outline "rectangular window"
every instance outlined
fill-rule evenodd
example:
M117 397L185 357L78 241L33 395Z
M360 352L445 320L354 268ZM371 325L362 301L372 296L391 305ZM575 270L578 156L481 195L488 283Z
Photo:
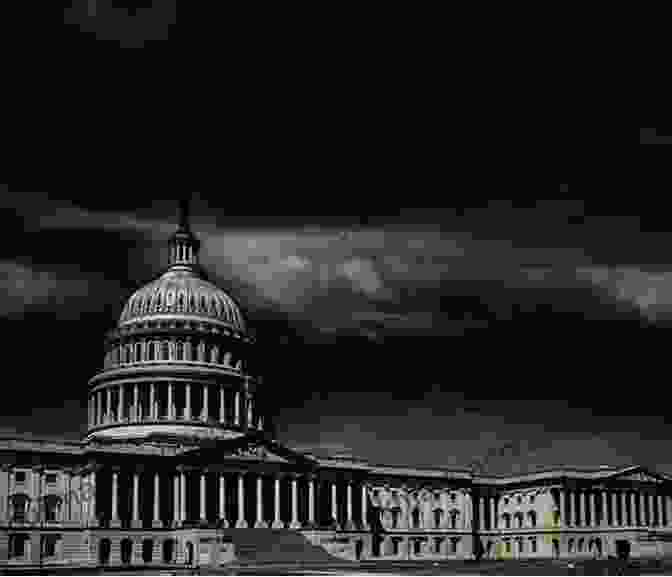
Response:
M57 475L54 473L49 473L45 475L46 482L48 485L52 485L56 484L57 480Z
M537 545L536 540L535 538L531 538L530 541L531 550L534 554L535 553L537 549Z
M25 544L28 536L24 534L16 534L10 535L9 542L9 554L11 558L20 558L24 557L26 553L26 549Z
M15 482L18 483L24 483L26 479L26 475L25 471L16 471L15 474Z

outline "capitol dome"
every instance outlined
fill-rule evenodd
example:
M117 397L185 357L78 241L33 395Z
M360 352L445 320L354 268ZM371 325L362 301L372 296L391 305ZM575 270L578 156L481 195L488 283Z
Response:
M261 435L265 431L258 391L259 379L253 347L255 339L249 333L239 306L227 293L208 280L198 262L199 242L190 229L188 219L188 202L182 201L179 227L170 239L170 264L163 274L134 292L125 304L116 327L106 337L103 366L89 381L89 439L110 441L167 437L193 441L205 439L232 439L252 431Z
M170 266L160 277L137 290L128 300L119 319L119 327L162 319L171 320L189 320L212 323L225 326L236 331L245 333L245 323L239 307L231 297L215 285L206 280L197 260L200 243L192 234L185 219L180 225L170 242Z
M204 321L227 325L240 332L245 332L245 323L239 307L229 295L191 270L174 269L170 268L162 276L137 290L128 300L119 319L119 326L143 322L161 317L172 318L178 317L183 318L191 317L197 321Z

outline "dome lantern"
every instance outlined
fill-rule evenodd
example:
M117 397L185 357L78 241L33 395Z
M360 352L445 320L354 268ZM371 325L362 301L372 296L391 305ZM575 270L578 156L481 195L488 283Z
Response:
M179 222L178 229L173 235L170 240L170 269L192 270L198 268L198 252L200 248L200 243L191 231L189 223L189 199L180 199Z

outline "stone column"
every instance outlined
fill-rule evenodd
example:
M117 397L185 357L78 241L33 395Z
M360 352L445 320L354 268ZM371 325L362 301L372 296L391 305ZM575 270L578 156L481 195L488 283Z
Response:
M582 511L582 498L583 492L579 491L576 492L577 500L577 526L583 526L584 524L584 517Z
M362 512L361 510L362 516L362 527L364 531L370 529L368 522L368 513L367 509L368 499L367 493L366 486L362 485L362 499L361 504Z
M133 421L140 421L140 407L139 396L138 383L133 384Z
M666 495L665 499L666 503L667 521L667 525L668 527L672 527L672 497Z
M96 425L99 425L103 423L102 406L102 398L101 391L97 391L94 393L96 404Z
M290 525L290 529L297 529L302 528L298 518L298 482L296 478L292 478L292 517Z
M248 525L245 519L244 498L244 478L242 473L238 473L238 519L236 523L236 528L247 528Z
M485 497L481 496L479 499L479 522L478 526L480 530L484 530L486 526L485 522L486 514L486 502ZM434 528L433 520L434 522L433 516L430 510L429 521L429 527Z
M112 499L111 522L112 527L120 527L120 521L118 513L118 472L113 470L112 477Z
M234 424L238 426L240 425L240 392L236 390L235 394L234 409Z
M120 383L119 388L118 408L117 411L117 420L120 421L124 419L124 385Z
M154 478L154 492L153 513L152 526L159 529L162 525L160 517L160 480L159 473L155 471Z
M621 526L628 526L628 515L627 500L627 496L625 491L621 491L621 507L622 519ZM633 501L631 500L631 517L630 517L632 524L635 524L635 517L632 513L635 509L632 509L633 505Z
M219 514L221 525L224 529L229 527L228 521L226 517L226 503L225 498L226 494L225 487L225 478L223 473L219 473Z
M663 507L663 498L661 494L657 495L657 509L658 513L657 518L657 526L662 527L664 526Z
M568 491L569 505L569 518L567 526L572 527L576 526L576 516L575 505L576 493L572 490Z
M168 417L171 421L175 419L175 410L173 400L173 383L169 381L168 386Z
M221 384L219 389L220 395L220 403L219 414L220 412L219 419L220 423L225 423L225 389Z
M612 515L612 519L611 526L614 527L618 526L618 497L616 492L612 490L611 494L612 508L611 506Z
M645 500L645 495L642 493L638 493L639 502L640 508L640 525L644 526L646 523Z
M207 523L206 514L206 477L203 471L200 476L200 519L201 523Z
M601 524L604 528L608 526L608 509L609 505L606 491L604 489L601 494L602 504L602 515Z
M90 525L96 526L98 525L96 505L96 496L97 492L96 487L96 472L92 471L90 475L90 497L89 501L90 505L89 511L90 517Z
M346 513L347 517L346 522L346 530L354 530L355 528L353 520L352 501L352 482L348 479L346 487Z
M561 488L559 490L559 510L560 508L559 525L562 526L567 526L566 501L565 489Z
M595 494L592 490L589 497L590 517L590 523L593 527L597 526L596 517L596 499Z
M132 527L137 528L141 527L141 524L139 516L139 475L136 471L133 474L132 503Z
M185 383L185 400L184 419L191 420L191 390L190 383Z
M180 507L181 505L180 518L182 524L187 520L186 499L186 476L184 471L180 471Z
M496 513L496 497L490 497L490 525L489 527L491 531L497 528L496 525L497 518ZM444 514L446 514L446 510L444 508Z
M281 496L280 489L280 478L276 477L274 481L274 520L271 528L280 529L284 528L284 524L282 522L280 518L280 513L281 505L280 500Z
M648 506L648 510L647 525L652 527L654 523L654 503L653 494L650 492L647 493Z
M209 417L208 406L209 401L208 396L208 388L209 388L207 384L203 384L203 393L202 400L203 398L202 416L202 420L207 422Z
M180 479L179 474L174 474L173 489L174 489L173 496L174 505L173 518L173 523L174 527L179 526L181 522L180 509Z
M331 482L331 505L332 519L335 520L336 526L340 530L340 523L338 517L337 491L336 482Z
M106 390L107 400L106 422L111 422L112 420L111 396L111 392L112 392L110 387L109 386Z
M264 519L263 504L263 477L260 475L257 476L256 491L256 517L255 528L267 528L267 525Z
M151 382L150 385L150 393L149 420L156 420L155 401L155 383Z
M308 522L310 526L315 526L315 500L314 481L313 477L308 480Z

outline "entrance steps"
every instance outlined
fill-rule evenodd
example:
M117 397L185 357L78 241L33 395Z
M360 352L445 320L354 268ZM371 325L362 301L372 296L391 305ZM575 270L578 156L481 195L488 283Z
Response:
M302 564L331 564L336 563L343 564L343 560L331 555L323 548L310 542L299 532L286 529L219 529L218 534L223 537L229 538L234 545L236 560L233 564L246 565L271 564L285 565Z

